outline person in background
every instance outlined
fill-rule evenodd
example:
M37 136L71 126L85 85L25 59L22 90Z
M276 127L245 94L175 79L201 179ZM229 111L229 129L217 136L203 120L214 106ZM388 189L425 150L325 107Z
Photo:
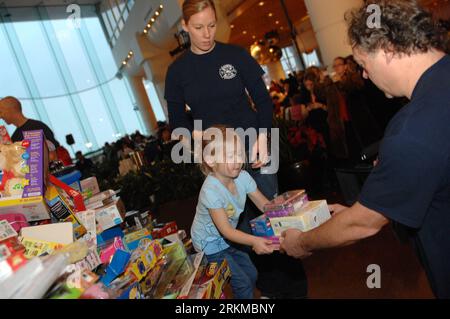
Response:
M73 165L73 162L71 157L67 149L60 145L61 146L57 147L56 151L58 159L59 160L63 163L64 166L68 166Z
M16 128L11 137L12 142L23 141L23 131L39 130L43 130L49 151L49 161L56 160L58 156L56 151L60 144L56 139L51 129L44 123L40 121L26 118L22 111L22 106L20 102L17 98L10 96L0 99L0 118L5 121L9 125L13 124Z
M76 154L76 158L77 160L76 165L76 169L81 172L82 176L82 179L88 178L88 177L92 176L95 166L92 160L88 158L84 157L84 156L81 151L77 151Z

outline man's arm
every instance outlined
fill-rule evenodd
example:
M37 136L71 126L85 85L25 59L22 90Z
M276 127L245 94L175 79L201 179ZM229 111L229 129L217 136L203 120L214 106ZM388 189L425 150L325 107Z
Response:
M347 246L355 242L372 236L379 232L389 221L384 215L363 206L358 202L351 207L340 212L334 216L328 221L316 229L303 233L297 230L289 230L284 233L281 245L281 249L285 251L289 255L299 258L308 256L312 251L326 248Z

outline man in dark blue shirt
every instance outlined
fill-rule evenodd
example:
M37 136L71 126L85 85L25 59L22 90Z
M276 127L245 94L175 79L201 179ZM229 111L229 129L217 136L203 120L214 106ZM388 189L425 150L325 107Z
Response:
M281 246L288 254L300 258L308 256L315 250L332 247L345 246L378 233L389 221L408 229L433 291L438 298L450 298L450 93L450 57L444 53L445 42L442 30L437 29L430 15L426 13L413 1L395 0L391 1L371 0L361 8L352 12L349 18L349 33L356 61L364 68L364 76L370 79L390 97L407 96L411 101L393 119L387 128L379 153L379 161L364 186L358 202L350 208L334 205L330 207L335 213L331 220L310 232L306 233L290 230L286 232ZM367 24L373 11L366 8L371 4L377 4L381 9L381 26L370 29Z

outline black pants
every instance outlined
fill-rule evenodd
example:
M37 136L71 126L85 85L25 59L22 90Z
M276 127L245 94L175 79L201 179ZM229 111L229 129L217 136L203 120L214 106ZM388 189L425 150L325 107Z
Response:
M258 271L257 287L261 292L262 296L279 299L285 298L289 299L300 298L305 298L307 295L307 282L306 275L301 260L276 252L270 255L256 255L250 247L241 245L233 244L234 247L246 251L250 256ZM260 174L260 170L255 170L249 169L248 172L255 180L259 189L268 199L272 199L278 192L278 188L277 175ZM247 200L245 209L242 214L237 228L242 231L251 234L250 220L262 214L251 201Z

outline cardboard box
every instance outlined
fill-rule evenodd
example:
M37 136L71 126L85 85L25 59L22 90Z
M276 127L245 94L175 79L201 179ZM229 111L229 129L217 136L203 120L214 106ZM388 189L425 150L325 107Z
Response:
M35 226L22 228L21 232L21 236L25 238L40 240L49 242L53 242L62 244L67 245L73 243L73 236L72 227L71 223L65 222L67 223L56 223L52 224Z
M319 201L313 201L309 202L303 206L300 210L295 212L294 216L281 217L277 217L269 218L271 226L274 232L275 236L281 236L282 232L288 229L292 228L301 230L302 232L306 232L315 228L319 226L331 218L327 203L324 199Z
M97 194L100 193L100 190L97 179L95 176L80 181L82 193L84 199L88 199Z
M87 209L95 209L103 206L106 204L110 201L111 201L112 197L116 195L116 194L117 193L112 190L109 190L102 192L92 196L93 197L84 200L85 205Z
M125 213L125 207L123 203L120 199L116 199L111 203L95 210L96 219L97 223L97 233L100 233L108 229L116 226L122 224Z
M48 150L44 141L44 135L42 130L23 132L24 140L10 145L0 145L0 147L5 148L5 154L8 153L8 157L2 159L3 163L1 180L2 198L0 198L0 214L22 214L26 217L28 221L37 221L47 219L51 219L44 198L45 175L47 177L48 159Z

